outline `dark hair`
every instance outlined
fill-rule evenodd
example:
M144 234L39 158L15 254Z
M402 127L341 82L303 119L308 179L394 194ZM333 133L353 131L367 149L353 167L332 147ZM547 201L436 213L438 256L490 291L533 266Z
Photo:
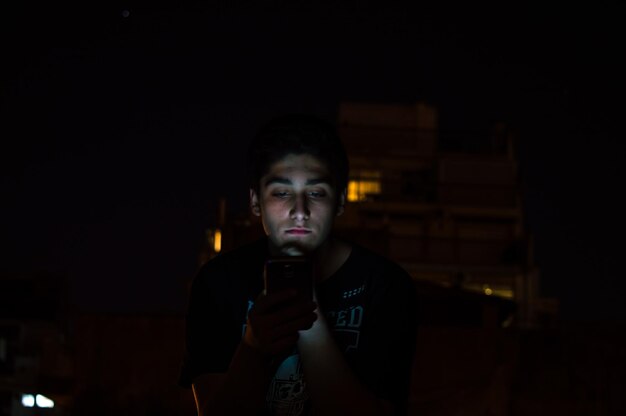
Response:
M247 160L248 178L250 188L259 191L260 180L268 171L271 165L289 154L308 154L326 164L331 174L335 189L340 192L347 186L349 167L348 159L343 145L337 134L333 125L313 116L298 114L293 114L274 119L260 129L250 145Z

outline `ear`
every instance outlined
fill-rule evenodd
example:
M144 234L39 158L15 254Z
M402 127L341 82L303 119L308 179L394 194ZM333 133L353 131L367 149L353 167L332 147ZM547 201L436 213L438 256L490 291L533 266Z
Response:
M346 200L347 190L345 187L342 192L339 194L339 198L337 208L336 216L339 216L343 214L345 210L344 208Z
M249 198L250 206L252 214L256 216L260 216L261 214L259 197L257 193L254 189L249 189Z

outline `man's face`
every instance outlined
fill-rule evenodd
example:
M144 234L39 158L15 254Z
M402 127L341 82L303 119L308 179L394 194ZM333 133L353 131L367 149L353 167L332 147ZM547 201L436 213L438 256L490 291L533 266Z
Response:
M302 255L310 253L320 247L328 239L335 217L343 212L343 204L345 200L345 193L338 193L331 184L331 176L327 166L311 155L305 154L300 155L290 154L271 165L266 175L261 178L259 192L250 189L250 200L253 213L261 217L265 232L269 239L273 254L290 255Z

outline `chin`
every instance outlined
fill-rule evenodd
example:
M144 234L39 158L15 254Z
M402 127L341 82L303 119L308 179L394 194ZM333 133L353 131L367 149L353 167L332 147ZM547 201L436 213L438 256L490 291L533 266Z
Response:
M289 246L285 246L280 250L282 255L289 256L303 256L307 254L307 253L308 252L301 247L290 245Z
M284 241L279 244L279 250L282 255L289 256L305 256L313 252L317 248L312 244L308 244L304 242L300 241Z

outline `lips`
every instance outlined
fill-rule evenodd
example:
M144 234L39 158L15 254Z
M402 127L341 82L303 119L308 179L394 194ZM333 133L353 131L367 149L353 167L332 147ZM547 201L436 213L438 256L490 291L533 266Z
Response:
M290 235L306 235L311 233L311 230L303 228L294 228L286 230L286 233Z

